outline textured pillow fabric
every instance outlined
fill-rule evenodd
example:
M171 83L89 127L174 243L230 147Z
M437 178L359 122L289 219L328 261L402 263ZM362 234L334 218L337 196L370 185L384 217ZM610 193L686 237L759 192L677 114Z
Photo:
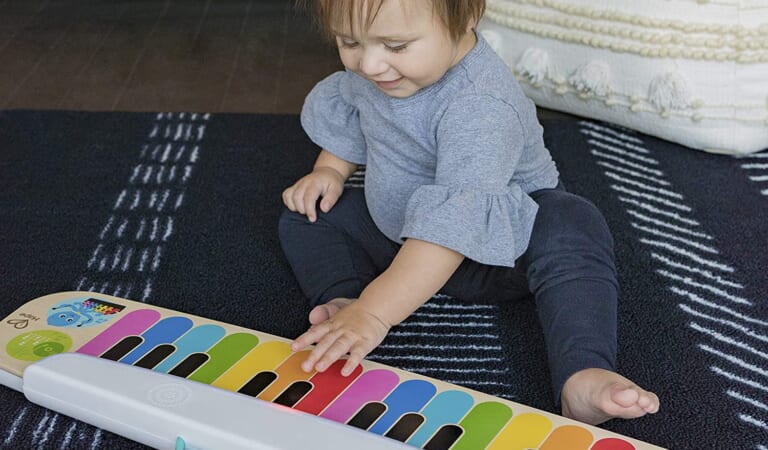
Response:
M694 148L716 153L745 154L768 148L768 0L488 0L486 14L478 30L515 72L527 94L540 106L615 123Z

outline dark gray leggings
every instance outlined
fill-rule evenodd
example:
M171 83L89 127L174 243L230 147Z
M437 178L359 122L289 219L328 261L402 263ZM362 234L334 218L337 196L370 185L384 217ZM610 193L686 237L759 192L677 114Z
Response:
M530 193L539 206L528 250L517 260L514 268L485 265L466 258L440 292L464 300L497 298L515 300L533 294L546 343L556 405L560 403L560 393L565 381L573 374L585 368L602 368L615 371L616 354L617 283L613 252L613 240L603 216L592 203L559 187ZM401 246L380 233L368 213L362 188L351 188L346 190L332 210L327 213L318 212L318 220L311 224L304 215L286 210L280 219L279 236L283 249L301 288L313 306L338 297L358 298L365 286L389 266Z

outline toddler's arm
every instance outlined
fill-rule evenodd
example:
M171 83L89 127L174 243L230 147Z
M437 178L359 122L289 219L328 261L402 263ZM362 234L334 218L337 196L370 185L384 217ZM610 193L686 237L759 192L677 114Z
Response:
M347 375L382 341L391 327L401 322L434 295L448 280L463 260L463 255L444 247L421 240L407 239L388 269L366 287L358 300L343 308L325 322L315 325L294 341L292 348L297 351L315 343L317 344L301 367L307 371L316 370L323 371L349 351L350 355L342 370L342 374Z
M323 197L320 207L323 212L328 212L334 205L343 191L344 183L352 174L357 169L357 165L339 158L326 150L322 150L316 161L312 172L298 180L295 184L285 190L282 195L284 203L289 210L305 214L312 223L316 220L315 206L319 197Z

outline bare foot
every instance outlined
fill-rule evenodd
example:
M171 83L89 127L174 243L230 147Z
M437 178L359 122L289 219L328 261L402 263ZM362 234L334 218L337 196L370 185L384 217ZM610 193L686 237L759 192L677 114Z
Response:
M643 389L619 374L603 369L592 368L580 371L571 376L566 382L561 393L562 415L589 424L595 425L614 418L631 419L658 412L660 401L654 393Z
M343 298L335 298L324 304L314 307L309 314L309 320L311 324L315 325L326 321L344 307L355 301L355 299Z

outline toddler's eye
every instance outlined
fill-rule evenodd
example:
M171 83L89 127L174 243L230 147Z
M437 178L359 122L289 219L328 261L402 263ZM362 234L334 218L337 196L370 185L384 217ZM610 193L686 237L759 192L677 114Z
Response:
M353 48L357 46L358 44L357 42L352 40L341 38L338 39L341 47L346 48Z
M386 49L392 52L397 53L402 51L406 49L408 45L407 43L388 43L384 45L388 48Z

